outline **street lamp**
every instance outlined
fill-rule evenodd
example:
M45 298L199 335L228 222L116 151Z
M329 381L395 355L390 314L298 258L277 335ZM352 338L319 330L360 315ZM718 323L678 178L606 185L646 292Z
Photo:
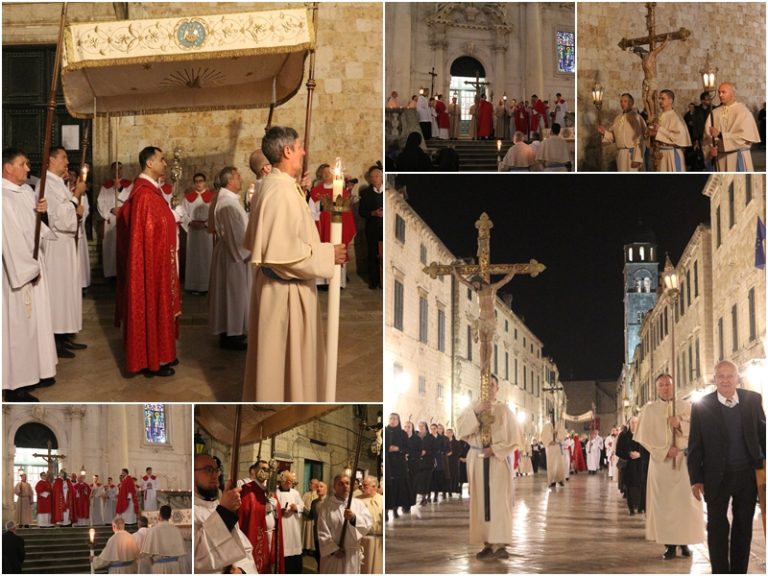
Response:
M676 270L672 264L667 252L664 269L662 275L666 293L668 290L672 301L671 329L670 333L671 339L670 373L672 380L672 416L676 416L676 395L677 382L675 370L676 364L675 332L677 304L680 292L679 283L679 278ZM672 445L675 446L676 438L675 430L673 428L672 433ZM673 468L676 468L676 459L673 459Z
M710 100L709 107L709 116L710 126L714 126L713 109L712 102L716 88L716 75L719 69L711 63L709 48L706 54L706 58L704 66L700 71L704 90L708 95ZM713 145L717 144L716 143L713 138Z
M604 89L600 82L596 81L592 88L591 93L592 101L597 113L597 126L600 127L601 123L601 112L604 94ZM602 138L599 134L598 143L598 157L599 169L602 170L603 166Z

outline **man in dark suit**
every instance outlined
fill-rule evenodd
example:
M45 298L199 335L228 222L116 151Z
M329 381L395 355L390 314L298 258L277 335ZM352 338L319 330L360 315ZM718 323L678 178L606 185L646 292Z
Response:
M381 168L376 165L370 168L368 173L370 185L360 191L360 198L358 209L360 217L364 219L367 250L368 282L370 290L382 287L380 268L380 246L383 239L383 176Z
M25 557L25 548L24 539L16 534L16 524L12 521L8 521L5 526L6 530L2 536L2 572L5 574L22 574L22 567Z
M755 470L765 467L766 435L766 421L760 394L739 388L738 366L729 361L722 361L716 365L714 379L717 390L693 404L689 442L688 466L693 495L700 500L703 494L707 505L708 517L707 526L709 551L713 574L746 573L748 566L754 513L757 497ZM729 526L727 515L728 507L732 501L733 523Z

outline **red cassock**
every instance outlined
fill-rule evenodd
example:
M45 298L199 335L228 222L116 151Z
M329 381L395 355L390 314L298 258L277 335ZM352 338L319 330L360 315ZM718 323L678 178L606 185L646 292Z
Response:
M450 129L450 118L447 112L446 104L440 100L435 101L435 110L437 114L437 119L438 127L442 129Z
M543 120L544 127L548 127L548 121L546 111L547 111L547 107L542 100L538 99L533 106L533 110L539 114L531 114L531 130L536 132L539 128L539 122Z
M514 111L515 124L516 130L521 132L527 135L528 129L528 114L523 103L517 105Z
M53 487L53 501L52 522L57 523L63 520L65 511L69 510L70 515L69 519L73 524L77 519L75 504L75 495L74 488L70 480L66 480L68 487L67 497L65 499L63 488L64 482L61 478L57 478L54 482Z
M131 185L131 181L124 178L119 181L119 188L124 189ZM108 189L113 188L114 184L114 179L109 179L104 181L103 186Z
M253 558L259 574L274 573L274 561L277 556L279 560L277 573L285 573L282 530L282 512L280 506L276 506L277 514L275 533L277 538L273 537L270 548L266 522L266 512L268 501L266 494L254 481L242 486L241 493L241 506L238 511L240 528L247 536L253 547Z
M352 211L348 210L342 214L342 243L347 247L356 234L356 226ZM324 210L320 214L320 221L317 223L321 242L327 243L331 241L331 212ZM318 183L310 192L312 200L319 203L322 196L332 196L332 188L325 188L323 183ZM349 198L350 194L350 190L345 188L342 192L343 199Z
M176 359L176 339L178 335L178 318L181 313L180 288L176 260L176 220L160 190L147 180L139 176L135 182L130 196L119 213L117 224L117 321L124 326L124 342L127 372L137 372L146 368L156 372L162 363L169 363Z
M38 514L50 514L52 510L53 487L48 480L39 480L35 486L35 491L37 495L37 510ZM48 496L42 496L42 492L47 492Z
M479 105L477 129L478 137L485 138L492 136L493 126L494 113L492 104L486 100L481 100Z
M77 518L84 519L90 517L90 496L91 490L88 484L78 482L74 485L75 497L75 510Z
M574 440L573 464L574 470L579 471L586 471L587 469L586 463L583 452L581 441L577 437Z
M129 475L121 481L119 485L117 502L116 507L116 513L121 514L128 509L128 495L132 494L133 509L138 516L139 508L136 487L133 478Z

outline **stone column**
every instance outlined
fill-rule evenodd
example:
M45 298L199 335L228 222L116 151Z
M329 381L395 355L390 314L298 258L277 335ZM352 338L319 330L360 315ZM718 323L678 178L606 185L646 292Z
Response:
M385 64L385 84L384 91L387 96L394 90L398 91L403 99L410 99L411 95L415 93L417 85L413 80L412 41L411 5L407 3L387 3L385 7L385 15L387 23L385 30L386 53Z
M494 78L496 89L494 96L494 102L492 102L495 108L498 101L508 89L506 82L506 72L507 34L503 25L496 26L496 36L493 48L495 59L495 71ZM511 97L508 93L510 99Z
M431 43L434 53L435 70L438 75L435 80L435 95L440 93L446 95L449 88L448 78L450 74L450 70L446 69L444 58L444 50L447 46L446 32L446 28L444 24L435 24L433 35L433 42ZM450 98L446 96L446 101L450 103Z
M85 407L70 407L67 412L70 422L70 436L71 440L69 454L66 455L69 459L69 467L68 471L70 475L73 471L79 476L80 468L85 465L85 459L86 452L84 448L83 420L85 416L86 411Z
M541 10L538 3L533 2L526 5L526 43L528 51L527 65L533 66L528 71L526 82L528 86L528 93L524 96L530 99L531 93L535 93L542 99L546 99L547 95L544 92L543 57L542 48L543 39L541 29Z

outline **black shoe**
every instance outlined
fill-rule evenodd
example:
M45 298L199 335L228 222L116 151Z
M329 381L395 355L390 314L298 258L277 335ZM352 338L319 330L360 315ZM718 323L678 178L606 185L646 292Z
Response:
M220 340L219 348L230 350L235 350L242 351L247 350L247 341L240 339L237 337L226 337Z
M22 388L15 390L6 390L5 395L4 402L30 403L39 402L39 399L31 395L26 388Z
M479 560L483 560L491 558L493 555L493 550L491 546L485 546L481 551L476 554L476 558Z
M61 346L57 346L57 357L60 358L75 358L75 354L70 350L66 349L63 345Z
M409 507L405 508L402 508L401 513L404 514L410 514L411 512L411 508Z
M62 341L62 347L71 350L80 350L85 349L88 347L86 344L78 343L72 340L66 339Z
M549 487L550 488L555 488L556 484L556 482L555 484L554 482L550 484Z
M35 388L42 388L49 387L55 384L57 382L56 381L54 377L49 377L51 378L45 378L40 380L35 386Z
M177 366L179 363L178 357L171 362L166 365L166 366L173 367Z
M565 485L563 481L558 482L559 485L563 487L565 486L563 485Z
M666 546L664 554L662 555L662 559L665 560L669 560L675 558L676 554L676 546Z
M503 560L509 558L509 554L506 549L506 548L502 546L502 547L498 549L493 553L492 557L495 559Z
M682 556L686 557L690 557L691 556L691 552L688 546L686 545L681 545L680 547Z
M633 516L637 513L634 510L630 509L629 511L629 515L632 516Z
M420 502L421 507L426 505L428 501L424 498L422 498Z
M155 376L162 377L169 377L175 374L175 370L167 365L162 365L158 371L152 371L148 369L144 369L142 372L146 378L150 378Z

